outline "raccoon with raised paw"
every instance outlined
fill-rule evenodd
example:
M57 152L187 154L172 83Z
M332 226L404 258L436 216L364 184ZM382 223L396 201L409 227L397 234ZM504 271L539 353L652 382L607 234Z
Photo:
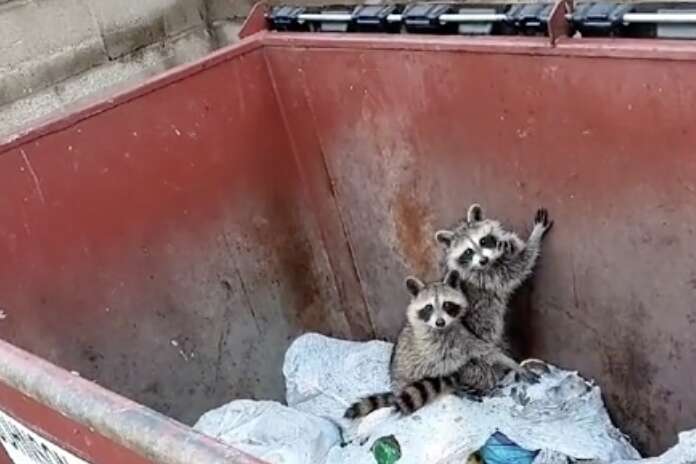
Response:
M517 234L503 228L499 221L484 217L481 205L475 204L469 208L466 219L452 230L441 230L436 233L436 240L445 246L444 267L448 270L456 270L460 272L469 299L470 307L463 321L467 328L484 340L506 349L507 345L504 335L505 319L511 294L531 275L540 253L542 240L553 224L546 209L539 209L536 213L531 234L525 243ZM480 377L480 371L488 372L488 366L468 366L464 374L471 378ZM496 382L490 382L491 378L486 376L489 381L483 381L475 387L486 392L496 387ZM533 363L535 368L544 370L544 366Z
M362 417L381 407L393 407L402 414L409 414L419 409L440 395L457 392L473 395L481 394L477 389L469 388L470 384L490 383L490 379L472 379L462 375L463 368L474 361L484 366L500 365L516 372L531 381L536 381L536 375L523 368L494 344L483 341L468 330L462 320L470 307L462 287L459 272L454 270L447 273L444 281L426 284L414 277L406 278L406 286L412 297L407 309L407 320L399 335L390 359L390 372L392 391L369 396L351 405L344 414L346 418ZM492 368L471 370L481 376L495 376Z
M511 295L531 275L540 253L542 239L552 226L547 210L539 209L536 213L531 234L526 242L513 232L504 229L499 221L484 217L481 205L475 204L469 208L466 219L452 230L440 230L435 235L437 241L445 246L444 264L445 270L458 270L465 285L471 308L464 320L468 326L476 335L489 342L504 345L504 321Z

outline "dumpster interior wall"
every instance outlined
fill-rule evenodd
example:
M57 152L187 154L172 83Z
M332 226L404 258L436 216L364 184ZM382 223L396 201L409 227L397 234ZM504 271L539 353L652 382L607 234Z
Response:
M77 117L61 129L0 154L2 247L0 289L4 314L1 337L169 415L191 423L202 412L234 397L280 398L284 389L280 368L286 344L304 330L322 330L346 337L351 336L312 212L300 194L301 186L261 51L255 50L130 100L85 119Z
M528 230L536 207L547 206L556 220L535 278L516 299L513 323L519 353L543 358L597 380L618 423L646 452L655 453L676 442L676 431L695 427L693 390L696 374L683 367L696 363L695 317L690 303L694 294L693 228L696 224L694 138L694 59L638 57L627 48L621 57L593 56L581 47L544 51L535 38L522 39L514 46L467 47L453 38L380 38L365 42L332 36L299 38L279 34L216 54L213 59L168 74L135 91L71 117L70 121L0 147L0 240L0 306L4 312L0 336L55 363L189 424L206 410L235 398L282 398L281 360L291 338L307 330L349 338L393 337L400 326L407 297L402 284L405 274L435 277L439 256L433 233L457 220L474 200L521 232Z

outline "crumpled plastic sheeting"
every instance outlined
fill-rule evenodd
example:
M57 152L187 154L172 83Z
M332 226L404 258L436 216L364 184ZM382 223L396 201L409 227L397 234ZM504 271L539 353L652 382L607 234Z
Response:
M611 464L635 464L638 462L641 464L696 464L696 430L692 430L679 433L678 443L659 457L642 459L638 461L622 460Z
M402 418L386 409L377 411L361 421L353 422L339 419L347 406L362 395L389 390L388 367L391 345L383 342L358 343L342 341L316 334L307 334L298 338L287 351L283 370L286 380L288 405L304 412L340 420L346 431L346 438L354 440L348 446L330 450L329 463L373 463L369 449L374 440L382 436L394 435L401 445L403 455L400 464L465 462L469 454L480 448L493 433L500 431L523 448L549 450L579 459L593 459L611 462L620 459L639 459L639 455L619 430L614 428L604 407L599 388L585 381L575 373L551 367L551 372L543 376L540 383L535 385L514 384L504 389L502 396L474 402L451 395L442 398L412 415Z
M392 345L378 341L363 343L338 340L316 334L307 334L298 338L287 351L283 371L286 381L288 407L272 402L239 400L205 414L194 427L271 464L375 464L370 448L379 437L394 435L400 445L402 457L397 464L461 464L495 432L499 431L527 450L541 450L533 464L565 464L579 460L591 464L696 464L696 430L679 434L679 444L660 457L643 460L621 432L612 425L603 404L599 388L574 373L553 367L537 385L512 384L504 389L500 396L485 399L480 403L448 395L410 416L401 418L388 409L381 409L354 423L341 418L347 406L361 396L387 390L389 386L388 364ZM348 445L342 447L340 426Z
M195 430L216 438L262 460L275 464L303 464L324 462L330 448L340 443L340 431L333 422L308 414L302 413L276 402L268 401L238 400L204 414L194 426Z

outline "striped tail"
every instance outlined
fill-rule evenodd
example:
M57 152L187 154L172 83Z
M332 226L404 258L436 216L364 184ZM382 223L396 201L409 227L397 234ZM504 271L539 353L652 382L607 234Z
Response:
M399 393L395 400L395 409L402 414L408 415L416 411L432 401L441 395L457 392L462 392L473 395L481 394L477 390L461 385L461 377L459 372L454 373L446 376L436 377L427 377L410 384Z
M396 397L393 393L389 392L382 393L373 395L363 398L349 407L344 414L344 417L348 419L354 419L363 417L378 409L386 407L394 406Z

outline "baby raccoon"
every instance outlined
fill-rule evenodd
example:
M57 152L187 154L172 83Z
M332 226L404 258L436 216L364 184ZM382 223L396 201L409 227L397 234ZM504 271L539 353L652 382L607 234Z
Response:
M472 383L480 383L482 379L469 379L462 375L462 369L470 363L480 362L486 366L501 365L522 375L530 381L536 381L536 375L525 370L493 344L485 342L470 332L461 321L469 306L467 298L463 292L458 271L454 270L447 273L444 281L425 284L415 277L407 277L406 287L412 295L407 310L407 320L397 339L390 361L390 373L393 391L369 396L351 405L345 413L346 418L355 418L364 416L379 408L391 406L403 414L409 414L422 407L440 395L454 392L479 393L468 386ZM492 368L475 370L480 375L494 375Z
M510 296L531 274L540 252L542 239L553 224L546 209L539 209L536 214L532 231L526 243L513 232L505 230L497 220L484 218L481 205L475 204L469 208L466 219L453 230L442 230L435 233L436 240L445 246L444 264L447 270L458 270L466 286L467 296L471 306L464 321L468 328L485 341L504 346L504 320Z

